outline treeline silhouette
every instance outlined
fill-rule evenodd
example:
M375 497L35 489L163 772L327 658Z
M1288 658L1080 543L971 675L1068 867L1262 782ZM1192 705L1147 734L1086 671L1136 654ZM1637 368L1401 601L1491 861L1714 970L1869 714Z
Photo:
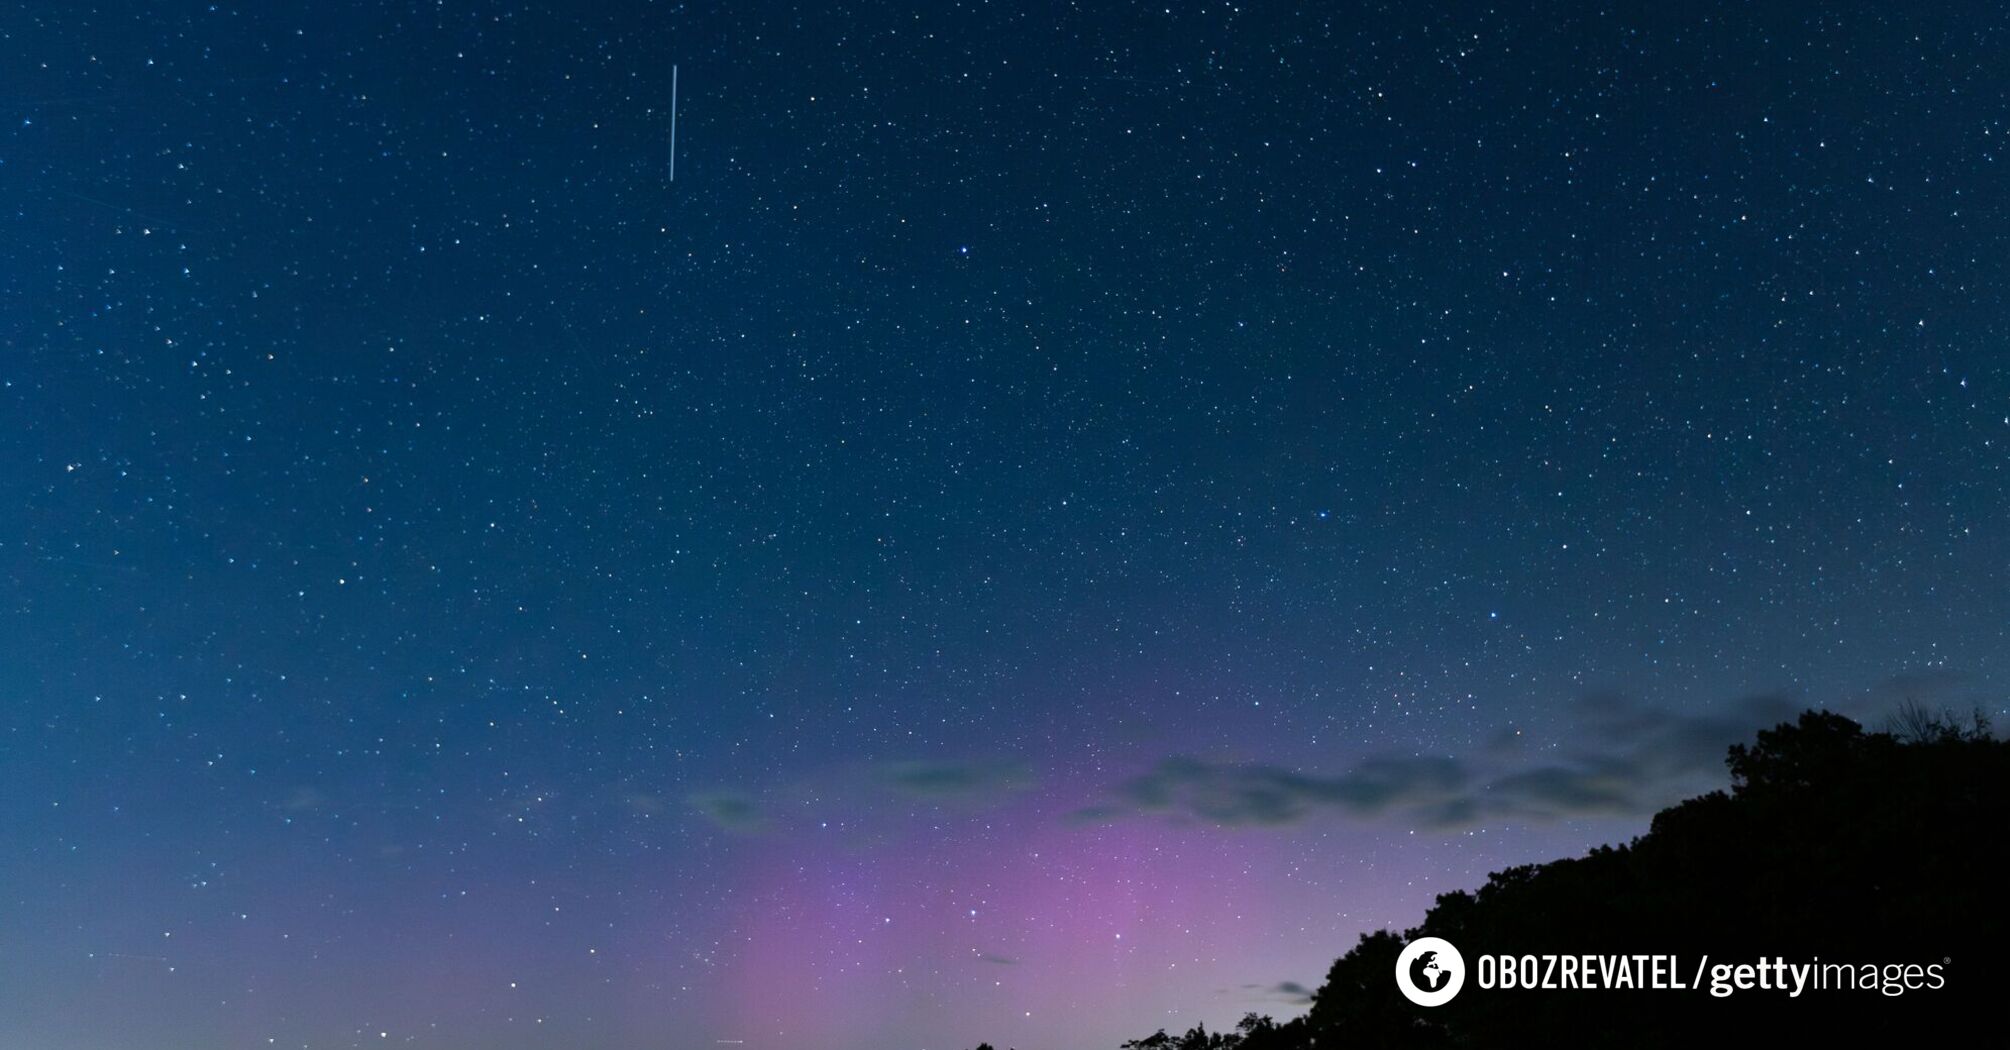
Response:
M1308 1013L1285 1022L1249 1013L1232 1032L1157 1033L1122 1043L1123 1050L1304 1050L1496 1047L1686 1047L1779 1038L1789 1045L1916 1045L1936 1035L2003 1033L2005 922L2006 836L2010 836L2010 742L1996 740L1980 712L1968 721L1909 705L1876 733L1841 715L1812 710L1729 749L1730 789L1692 798L1656 814L1647 832L1626 845L1595 848L1585 856L1497 871L1479 891L1442 894L1417 928L1369 933L1333 964ZM1866 986L1787 992L1753 988L1716 998L1707 987L1682 990L1480 990L1473 971L1479 955L1679 955L1682 984L1694 984L1696 960L1734 965L1778 958L1790 963L1875 965ZM1401 946L1419 936L1442 936L1462 951L1468 971L1463 991L1447 1006L1421 1009L1400 996L1392 976ZM1942 986L1903 985L1938 963Z

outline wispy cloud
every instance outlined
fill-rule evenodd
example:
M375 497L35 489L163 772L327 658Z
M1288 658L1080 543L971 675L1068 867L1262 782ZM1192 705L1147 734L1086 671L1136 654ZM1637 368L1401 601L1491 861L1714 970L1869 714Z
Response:
M1038 784L1032 769L1023 763L1002 759L961 758L853 763L782 784L751 791L725 787L686 794L683 800L691 811L713 825L738 834L780 833L804 821L826 821L852 828L911 818L918 803L948 808L981 809L995 806ZM621 796L629 813L648 814L660 801L653 795L629 790Z
M989 803L1032 786L1034 779L1029 769L1020 763L977 760L948 760L944 761L912 761L887 764L875 770L874 779L900 794L917 799L953 802Z
M1119 784L1109 802L1078 811L1076 817L1097 822L1136 813L1177 813L1228 826L1273 826L1293 824L1322 811L1335 810L1361 815L1376 815L1392 807L1406 807L1451 799L1464 784L1468 773L1458 762L1448 758L1379 758L1338 776L1308 775L1272 765L1211 762L1183 755L1165 760L1148 772Z
M1725 781L1725 750L1763 728L1791 719L1801 706L1786 695L1764 693L1696 712L1649 705L1614 692L1583 696L1558 714L1559 733L1546 737L1509 728L1488 735L1462 753L1370 756L1338 771L1308 770L1277 764L1175 754L1111 785L1068 815L1076 823L1106 823L1152 817L1229 828L1288 828L1321 818L1399 821L1414 827L1457 828L1503 822L1642 816ZM905 819L917 803L971 809L998 806L1040 784L1024 763L987 757L859 762L787 788L851 823ZM742 835L776 831L791 823L753 794L716 789L683 796L690 812L722 829ZM1945 697L1960 680L1934 673L1889 679L1855 698L1851 710L1888 711L1896 698ZM653 814L663 803L653 794L630 792L624 801L631 813ZM318 804L310 794L299 805Z
M1101 801L1075 811L1074 819L1098 823L1154 814L1228 827L1283 827L1334 814L1363 819L1386 817L1446 828L1502 819L1561 819L1648 814L1703 786L1721 772L1726 747L1793 715L1796 705L1779 695L1753 696L1704 715L1647 706L1613 694L1598 694L1577 702L1570 737L1532 756L1515 733L1503 732L1466 755L1373 757L1337 774L1311 773L1270 764L1214 761L1188 756L1167 758L1146 772L1114 785Z
M1272 985L1252 984L1241 985L1241 992L1259 999L1274 1001L1296 1006L1310 1005L1314 998L1312 990L1295 981L1283 981Z
M722 829L738 833L749 833L763 830L768 824L766 815L758 804L748 797L736 793L715 791L695 793L686 797L687 804L702 817Z

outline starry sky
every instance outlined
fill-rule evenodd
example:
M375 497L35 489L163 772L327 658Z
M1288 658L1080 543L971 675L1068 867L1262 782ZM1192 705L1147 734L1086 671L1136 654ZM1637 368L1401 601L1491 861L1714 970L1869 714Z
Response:
M1720 783L1722 746L1805 704L1871 715L1904 697L2000 711L2010 610L2010 357L2006 357L2010 17L1992 5L1796 4L891 4L44 2L0 10L0 994L0 1044L58 1050L325 1048L1092 1048L1171 1025L1294 1012L1359 932L1417 922L1435 894L1640 832L1656 806ZM679 72L676 178L668 178L672 64Z

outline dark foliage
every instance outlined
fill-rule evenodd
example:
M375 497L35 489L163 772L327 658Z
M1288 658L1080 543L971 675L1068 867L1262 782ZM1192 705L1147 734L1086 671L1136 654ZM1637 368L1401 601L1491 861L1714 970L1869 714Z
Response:
M1810 711L1729 750L1732 789L1691 799L1656 815L1648 832L1627 845L1494 873L1478 892L1443 894L1416 930L1367 934L1333 965L1307 1016L1284 1025L1250 1014L1233 1033L1158 1034L1124 1044L1125 1050L1296 1050L1348 1048L1597 1046L1669 1047L1779 1040L1788 1045L1913 1045L1993 1022L2003 977L2005 837L2010 834L2010 743L1993 739L1979 714L1970 725L1910 707L1879 733L1833 713ZM1677 954L1690 968L1707 953L1712 964L1769 960L1941 965L1946 987L1891 994L1878 990L1808 990L1798 998L1755 989L1718 999L1706 991L1480 991L1469 972L1467 990L1440 1009L1415 1008L1397 993L1392 974L1403 943L1426 934L1447 938L1471 961L1483 954Z
M1207 1033L1204 1024L1191 1029L1182 1036L1172 1036L1162 1029L1150 1036L1122 1043L1121 1050L1264 1050L1304 1045L1303 1024L1297 1021L1281 1024L1268 1017L1251 1013L1244 1016L1232 1033Z

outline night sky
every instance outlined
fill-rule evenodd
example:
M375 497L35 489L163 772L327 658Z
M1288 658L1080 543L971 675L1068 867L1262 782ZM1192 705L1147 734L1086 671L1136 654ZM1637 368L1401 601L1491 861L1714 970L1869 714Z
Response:
M2001 712L2010 610L2009 15L1993 5L1627 3L1613 7L1233 4L29 3L0 10L0 1043L44 1050L312 1047L958 1050L978 1042L1068 1050L1255 1010L1291 1016L1361 931L1415 924L1435 894L1640 832L1657 806L1723 782L1722 747L1807 704L1869 717L1905 697ZM671 65L680 67L676 180L668 180Z

